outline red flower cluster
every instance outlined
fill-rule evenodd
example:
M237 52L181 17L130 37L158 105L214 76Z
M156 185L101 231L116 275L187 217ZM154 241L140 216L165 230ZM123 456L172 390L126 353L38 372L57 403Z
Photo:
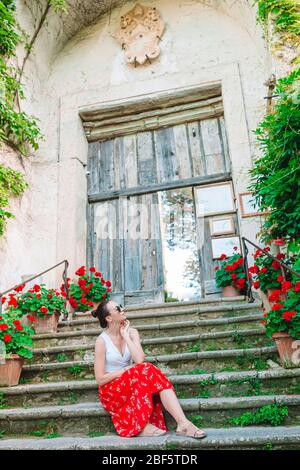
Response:
M82 264L74 273L81 278L78 281L78 287L81 289L76 291L76 285L72 284L70 294L69 301L70 305L74 308L81 307L79 306L93 307L94 303L91 299L93 299L94 291L93 287L100 283L99 282L107 287L107 292L110 292L111 283L103 278L101 272L98 272L94 266L88 268ZM102 294L102 298L108 297L106 294ZM96 277L101 279L95 281ZM63 289L63 285L61 288ZM88 310L88 308L85 309Z
M284 308L284 306L282 305L283 304L277 303L272 306L272 310L278 310Z
M22 284L14 289L16 292L20 292L24 289L25 285L25 283Z
M225 270L232 271L236 270L239 266L243 265L243 259L242 257L240 258L231 265L227 265L224 269Z
M281 297L282 291L279 289L277 289L273 291L268 298L269 301L274 302L279 302L280 299L281 301Z
M287 321L291 321L292 319L297 313L296 311L287 311L283 313L282 318L286 320Z
M10 334L6 334L6 336L5 334L3 338L4 342L5 342L7 343L12 341L12 338Z

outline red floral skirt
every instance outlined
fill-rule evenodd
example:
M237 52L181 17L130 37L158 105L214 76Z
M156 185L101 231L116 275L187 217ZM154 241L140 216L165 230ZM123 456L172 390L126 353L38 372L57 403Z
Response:
M131 437L141 432L148 422L163 430L168 431L165 421L162 409L162 404L158 392L167 389L174 389L173 385L167 377L155 366L147 361L136 365L127 370L119 377L110 382L98 387L98 392L100 401L105 409L110 413L115 429L120 436Z

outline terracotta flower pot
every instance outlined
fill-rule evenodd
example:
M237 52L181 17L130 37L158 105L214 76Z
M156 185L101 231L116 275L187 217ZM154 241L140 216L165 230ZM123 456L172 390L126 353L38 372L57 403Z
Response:
M227 285L229 286L222 287L222 293L223 297L230 297L239 296L240 294L238 290L235 286L231 285Z
M14 386L18 385L24 361L24 358L16 354L12 354L11 357L6 359L4 364L0 364L0 386Z
M293 360L292 356L295 350L293 349L292 344L294 343L295 339L294 339L286 332L277 332L272 335L272 337L276 343L277 349L282 363L292 364Z
M45 314L44 317L41 317L36 314L36 312L31 312L31 315L34 317L36 321L32 324L36 334L51 332L57 332L58 323L60 315L60 312L55 312L52 314Z

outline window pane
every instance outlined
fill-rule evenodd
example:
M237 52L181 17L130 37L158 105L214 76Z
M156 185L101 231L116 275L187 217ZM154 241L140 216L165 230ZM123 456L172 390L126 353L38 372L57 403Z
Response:
M225 184L223 185L213 185L201 188L196 188L196 203L200 211L202 207L205 214L215 213L234 210L234 207L231 189L231 184Z

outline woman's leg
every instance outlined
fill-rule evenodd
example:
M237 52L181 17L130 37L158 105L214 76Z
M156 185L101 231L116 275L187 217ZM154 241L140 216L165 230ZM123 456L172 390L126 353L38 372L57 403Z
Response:
M188 428L193 433L199 429L189 420L187 419L177 398L176 394L173 389L166 389L159 392L161 401L166 410L170 413L177 423L177 432L183 432Z

